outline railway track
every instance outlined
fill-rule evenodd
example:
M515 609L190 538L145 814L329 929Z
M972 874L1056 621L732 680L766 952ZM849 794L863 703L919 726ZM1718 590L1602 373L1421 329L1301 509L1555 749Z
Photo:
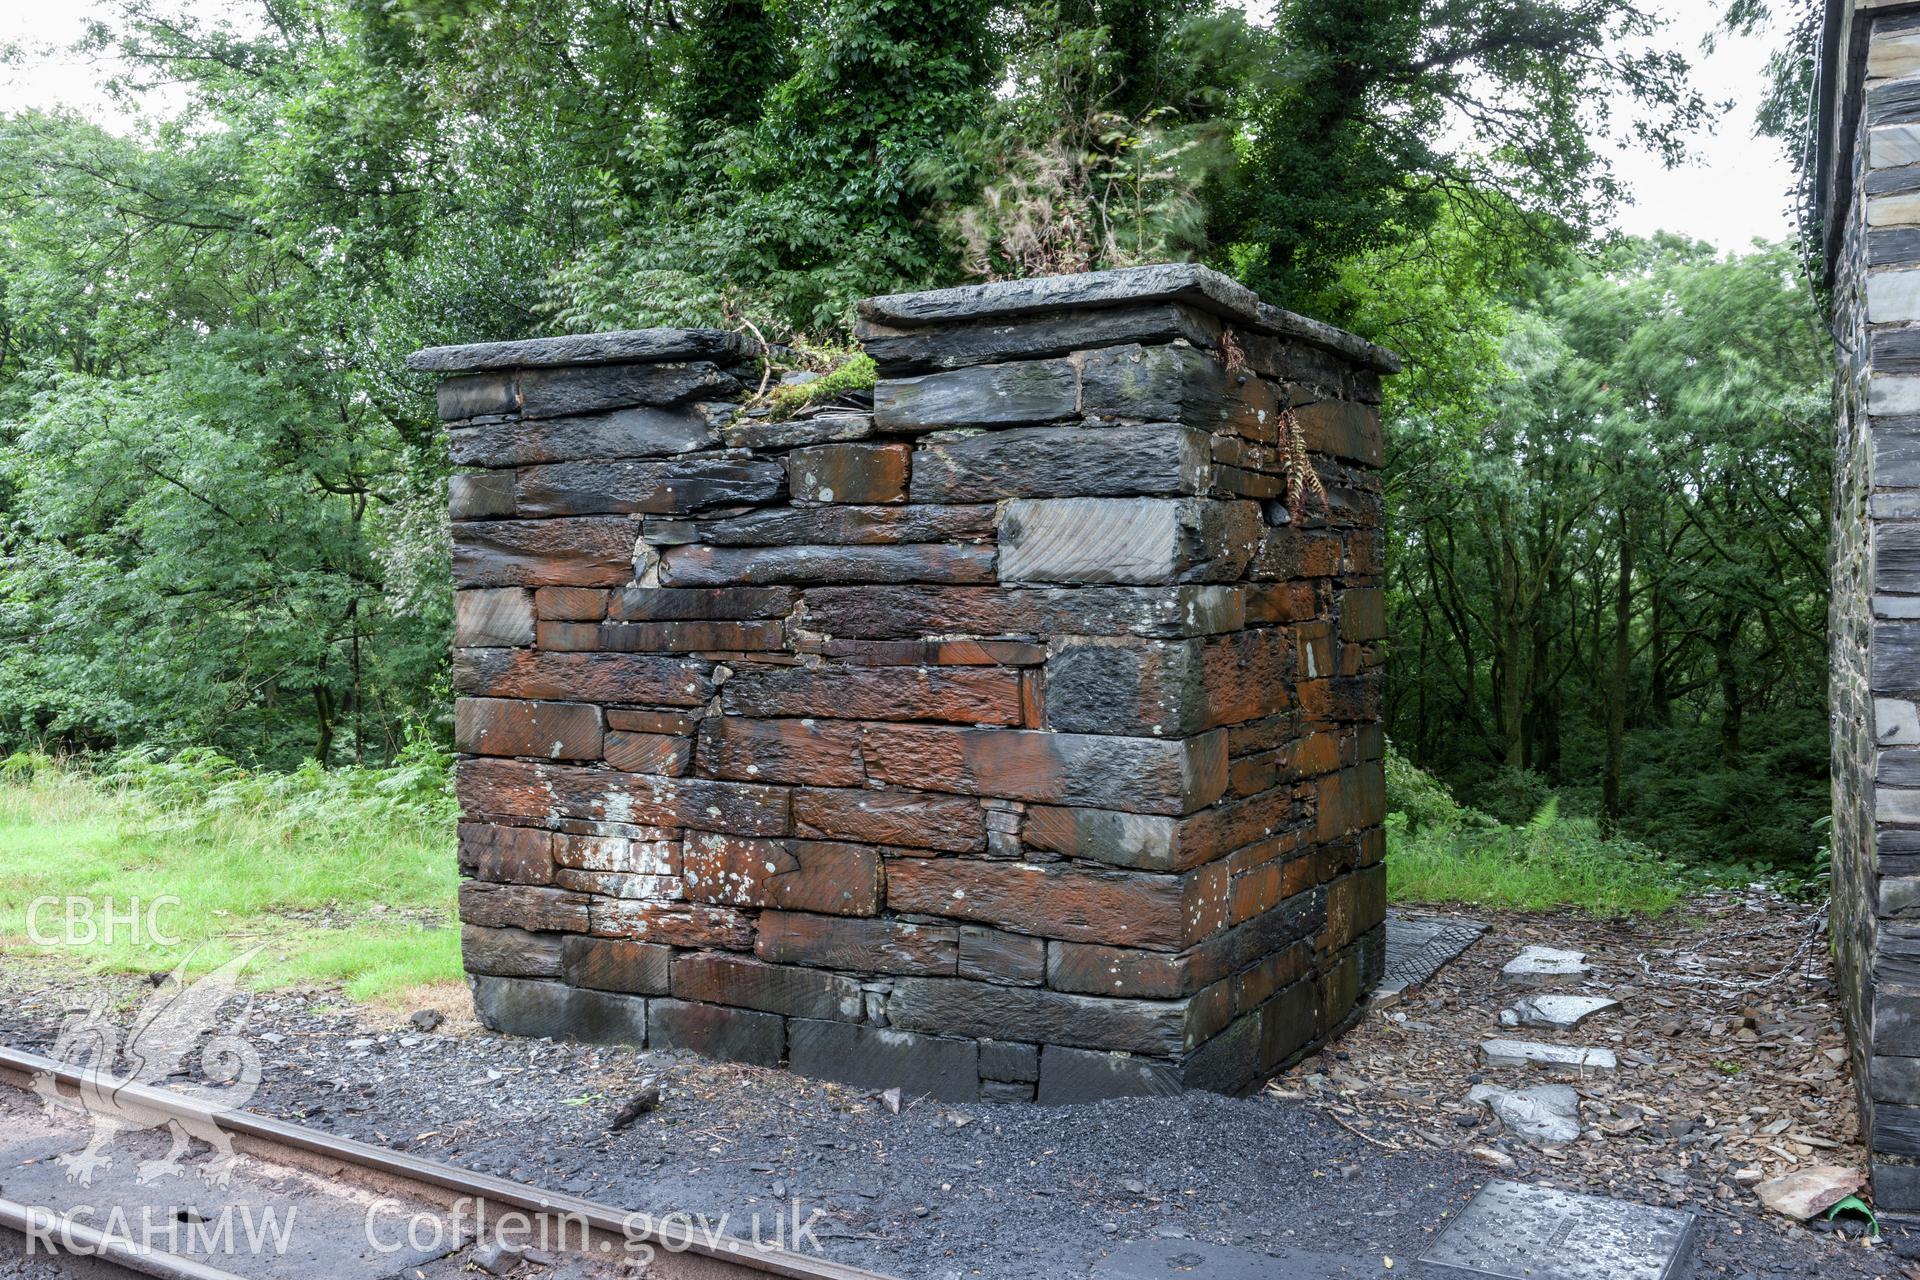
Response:
M0 1046L0 1226L22 1235L33 1251L168 1280L283 1280L367 1276L439 1280L493 1267L528 1276L547 1274L607 1280L887 1280L883 1276L782 1247L800 1236L800 1208L775 1228L755 1217L751 1238L685 1215L651 1216L525 1185L158 1088L129 1082ZM226 1155L215 1141L214 1163L174 1164L174 1135L223 1136L233 1149L224 1184L202 1178ZM84 1171L86 1155L103 1146L116 1154ZM42 1105L51 1093L73 1108Z

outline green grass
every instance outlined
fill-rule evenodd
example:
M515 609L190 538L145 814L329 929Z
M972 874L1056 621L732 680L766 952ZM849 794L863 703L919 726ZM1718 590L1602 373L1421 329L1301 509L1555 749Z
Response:
M1593 819L1563 816L1551 798L1529 822L1512 826L1458 803L1440 782L1389 750L1387 769L1388 808L1386 861L1389 899L1406 904L1459 904L1485 908L1535 911L1571 907L1601 916L1660 913L1679 905L1703 880L1638 842L1604 836Z
M171 969L185 959L193 972L205 971L260 941L268 944L246 974L259 987L337 983L356 999L369 1000L460 977L458 931L452 920L457 874L453 848L454 814L445 759L420 747L398 768L254 774L208 752L189 753L167 762L131 755L98 769L21 754L0 763L0 948L62 957L92 971L145 973ZM105 936L104 910L126 913L137 905L143 918L139 930L117 922L112 938ZM28 915L36 898L61 901L34 914L43 945L32 937ZM92 902L93 937L87 937L86 907L67 910L69 895ZM148 918L166 938L149 936Z

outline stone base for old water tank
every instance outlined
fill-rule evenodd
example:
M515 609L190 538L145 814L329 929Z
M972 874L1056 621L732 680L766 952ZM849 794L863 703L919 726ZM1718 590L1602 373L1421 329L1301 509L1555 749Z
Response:
M412 365L437 373L452 446L462 935L480 1017L506 1032L665 1046L943 1098L1070 1101L1129 1093L1247 1089L1341 1028L1380 973L1384 945L1380 378L1394 357L1347 334L1273 308L1203 267L1164 266L874 298L861 305L861 337L881 371L871 402L782 421L744 405L763 374L757 349L726 330L652 330L422 351Z

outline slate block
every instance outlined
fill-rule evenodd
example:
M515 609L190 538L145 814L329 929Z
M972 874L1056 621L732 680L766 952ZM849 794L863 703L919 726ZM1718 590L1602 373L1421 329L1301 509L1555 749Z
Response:
M703 518L699 523L699 541L713 547L818 545L887 545L993 541L996 508L989 503L969 505L855 506L766 508L722 518Z
M774 421L770 419L739 416L723 427L723 437L728 447L775 451L820 444L864 439L874 434L871 414L823 413L811 417Z
M1089 417L1141 422L1178 422L1211 430L1224 419L1230 380L1218 356L1189 346L1132 346L1111 347L1089 352L1081 359L1081 411Z
M1211 485L1211 453L1205 433L1185 426L1155 425L1094 428L1023 428L923 441L915 451L908 491L913 503L975 503L1014 498L1111 497L1205 495Z
M885 919L846 918L770 910L759 914L754 949L756 956L771 963L794 964L854 972L949 977L956 974L960 932L956 926Z
M681 776L686 775L691 763L694 745L692 737L610 731L605 736L603 747L604 758L611 767L630 773Z
M596 936L649 941L674 947L697 948L715 947L741 951L750 950L753 944L753 927L750 918L738 909L701 904L607 899L597 899L590 906L590 932Z
M638 994L663 995L668 991L670 947L626 940L572 936L566 938L561 950L561 972L569 985L591 989Z
M767 1067L779 1067L785 1057L787 1020L776 1014L704 1003L658 998L647 1001L650 1024L649 1048L685 1050L713 1059Z
M623 364L532 369L519 372L518 387L524 415L529 418L548 418L590 413L636 405L666 406L696 399L725 400L742 390L738 382L708 361L694 361L683 363Z
M534 593L518 587L459 591L454 593L454 644L463 647L518 647L532 644L534 637Z
M454 690L463 695L536 700L657 704L688 707L703 706L713 694L710 663L663 657L605 653L550 653L498 648L463 648L455 651L452 670Z
M1182 1091L1176 1068L1170 1062L1125 1054L1047 1044L1042 1048L1036 1100L1042 1105L1068 1105L1128 1097L1171 1097Z
M797 1073L877 1089L898 1087L907 1095L927 1095L943 1101L974 1101L979 1095L978 1047L974 1041L913 1034L897 1030L796 1017L788 1023L790 1065Z
M979 1056L980 1074L984 1080L1032 1083L1037 1081L1039 1073L1039 1045L1001 1040L985 1039L979 1042Z
M1261 513L1256 503L1190 499L1055 498L1010 500L1002 505L999 521L998 580L1008 584L1047 583L1157 584L1193 579L1235 579L1252 558L1261 537Z
M996 580L994 548L943 544L901 544L876 546L808 546L727 548L692 545L669 548L661 557L660 580L675 587L748 583L834 584L843 583L990 583Z
M982 1102L999 1104L1014 1103L1032 1103L1035 1098L1035 1085L1028 1082L1015 1082L995 1080L982 1080L980 1090L980 1098Z
M468 973L494 976L556 978L562 975L562 943L567 934L534 932L512 927L486 927L469 924L461 927L462 964Z
M552 833L535 828L510 826L489 822L463 822L458 825L458 862L463 873L485 881L536 884L551 884L554 870Z
M716 406L694 406L671 409L636 407L598 415L493 423L457 428L448 432L451 458L455 465L494 468L511 468L580 460L664 457L715 448L720 444Z
M749 835L785 836L789 823L786 791L777 788L708 779L633 775L607 769L490 758L468 758L457 763L456 788L463 812L538 819L576 818Z
M714 777L745 781L804 783L825 786L859 786L865 783L862 726L844 721L803 719L754 720L736 716L711 717L702 722L697 759L700 772Z
M896 979L886 1007L890 1023L899 1029L961 1036L1001 1038L1137 1052L1171 1056L1187 1049L1187 1006L1185 1002L1115 1000L1048 991L1041 988L1005 986L959 979L905 977ZM1043 1050L1042 1079L1047 1075Z
M731 581L719 587L707 589L685 589L665 587L630 587L611 593L603 613L607 620L616 622L719 621L767 620L785 618L798 603L798 593L790 587L737 585Z
M882 895L879 851L869 846L793 839L765 840L696 832L688 834L682 852L683 873L689 899L736 906L852 916L871 916L878 912Z
M816 716L855 720L930 720L969 724L1019 725L1023 716L1019 674L995 668L961 668L825 666L820 668L742 665L721 690L721 707L727 715L758 717Z
M1016 637L1089 636L1186 637L1237 631L1245 624L1244 600L1239 589L1211 584L1168 588L1108 587L1016 589L959 586L821 587L804 591L800 624L840 639L922 639L928 636Z
M637 529L631 520L615 517L573 519L460 521L452 526L453 576L458 587L618 586L632 579Z
M586 895L546 886L495 883L469 880L461 883L458 890L458 914L462 924L493 928L521 928L535 931L585 932L589 923L589 899Z
M869 724L859 730L867 777L887 784L1050 804L1080 805L1178 816L1208 806L1224 794L1226 783L1225 734L1218 732L1180 740L1069 734L999 728Z
M726 362L757 352L758 346L734 330L667 328L663 327L507 341L430 347L410 354L405 362L410 370L447 373L584 364L638 363L708 359Z
M448 477L449 517L455 521L511 517L516 513L512 477L504 474L456 474Z
M976 799L896 788L845 790L804 788L793 791L793 819L797 835L860 841L872 844L962 853L980 850L985 846L984 812Z
M551 586L540 588L533 592L533 608L535 619L542 621L598 621L605 618L610 597L613 593L603 588Z
M601 754L603 734L600 707L588 703L523 701L487 698L457 698L455 704L454 739L457 750L478 755L532 757L557 760L597 760Z
M741 451L718 454L695 455L660 461L567 462L527 467L515 473L515 509L520 516L576 516L603 513L636 514L675 514L696 512L713 507L769 501L784 491L786 473L777 461L756 458Z
M558 982L509 977L469 975L477 1016L484 1026L512 1035L596 1043L644 1045L647 1037L646 1000L639 997L578 989Z
M1217 347L1221 326L1219 318L1175 302L1095 311L1063 311L1014 320L942 325L935 329L901 329L863 319L855 327L863 348L885 376L925 372L1016 360L1063 356L1081 350L1130 343L1157 344L1179 340L1203 347Z
M671 966L671 993L679 999L726 1004L796 1017L856 1022L863 1019L865 1004L859 983L846 977L814 969L769 964L749 957L707 952L676 957Z
M874 419L877 429L892 432L919 432L960 426L1000 426L1057 421L1077 416L1079 373L1070 361L1057 359L977 366L916 377L880 379L875 388Z
M518 389L511 373L487 373L445 379L436 390L437 410L441 420L454 420L483 416L516 414L522 406Z
M796 449L787 458L789 487L796 503L892 504L905 502L912 447L903 443L869 444L835 444Z
M1045 977L1046 940L1038 937L1026 936L968 924L959 928L957 975L963 978L1018 985L1039 985Z

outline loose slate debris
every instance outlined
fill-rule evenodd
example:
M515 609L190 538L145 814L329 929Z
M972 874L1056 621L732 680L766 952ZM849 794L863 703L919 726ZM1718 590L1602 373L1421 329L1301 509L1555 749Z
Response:
M1527 947L1503 968L1503 976L1517 985L1539 985L1567 978L1584 977L1592 971L1583 952L1564 950L1535 945Z
M1693 1214L1644 1206L1620 1200L1498 1181L1488 1183L1420 1261L1447 1274L1527 1280L1675 1280L1684 1274L1696 1224Z
M1609 997L1551 994L1523 997L1510 1008L1500 1013L1501 1026L1522 1026L1561 1030L1573 1029L1595 1014L1619 1006L1619 1001Z
M1512 1090L1485 1084L1474 1086L1469 1095L1469 1101L1486 1105L1508 1130L1537 1145L1563 1144L1580 1137L1579 1096L1570 1086L1555 1084ZM1514 1163L1508 1158L1506 1168Z
M1480 1045L1482 1060L1489 1067L1533 1066L1552 1071L1612 1073L1618 1066L1616 1055L1610 1050L1511 1040L1489 1040Z

